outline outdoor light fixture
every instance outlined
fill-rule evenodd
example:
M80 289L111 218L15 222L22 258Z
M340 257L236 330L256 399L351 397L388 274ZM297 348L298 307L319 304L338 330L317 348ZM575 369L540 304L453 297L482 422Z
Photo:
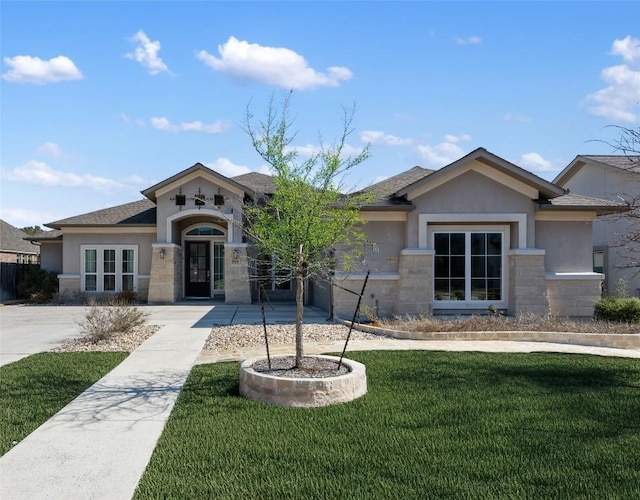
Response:
M163 248L161 248L159 254L161 259L164 259L165 257L165 249Z

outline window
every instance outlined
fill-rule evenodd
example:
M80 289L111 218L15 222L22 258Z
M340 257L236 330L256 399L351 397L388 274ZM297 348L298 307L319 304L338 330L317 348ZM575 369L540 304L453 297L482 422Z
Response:
M221 230L211 226L201 226L190 230L184 235L189 236L223 236L226 234Z
M594 251L593 254L593 272L600 273L604 273L604 251Z
M446 232L434 231L433 235L434 261L434 301L461 301L469 303L490 302L504 302L503 276L505 237L505 233L496 231L487 232L475 231L458 231Z
M258 280L265 290L270 291L282 290L285 291L291 290L291 274L290 270L276 270L274 264L275 256L273 257L262 255L258 258L257 266Z
M105 292L136 291L137 266L137 246L113 246L99 245L95 246L83 245L81 248L82 290L89 292Z
M224 290L224 242L213 242L213 290Z

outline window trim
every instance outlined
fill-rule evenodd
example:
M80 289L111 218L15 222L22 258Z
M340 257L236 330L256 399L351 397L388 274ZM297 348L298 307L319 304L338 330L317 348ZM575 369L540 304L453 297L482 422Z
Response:
M432 272L431 287L432 292L434 309L485 309L491 305L497 308L507 308L509 300L508 293L508 254L510 247L510 225L474 225L467 224L463 225L430 225L429 230L429 240L430 248L434 250L435 233L465 233L465 300L436 300L435 295L435 267ZM501 264L502 268L501 285L502 299L498 301L494 300L470 300L471 280L471 268L470 233L502 233L502 259ZM432 260L435 266L435 253Z
M81 281L80 288L83 293L102 293L115 294L122 291L123 275L133 276L133 291L138 292L138 245L131 245L127 244L119 245L100 244L100 245L85 244L80 246L80 273ZM104 250L114 250L116 258L115 265L115 290L104 290L104 275L114 275L114 273L104 273ZM122 254L123 250L133 250L133 272L123 273L122 268ZM94 250L96 253L96 272L86 273L86 260L85 256L87 250ZM86 275L96 275L96 290L86 290Z

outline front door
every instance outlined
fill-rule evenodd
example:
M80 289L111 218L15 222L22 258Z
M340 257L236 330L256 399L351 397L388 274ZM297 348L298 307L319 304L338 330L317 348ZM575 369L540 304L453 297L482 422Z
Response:
M186 297L210 297L210 245L209 241L203 241L201 242L186 242L186 253L187 267L185 293Z

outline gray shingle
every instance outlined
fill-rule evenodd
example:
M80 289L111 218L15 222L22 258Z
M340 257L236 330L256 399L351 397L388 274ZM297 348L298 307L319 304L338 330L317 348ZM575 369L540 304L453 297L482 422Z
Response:
M640 155L580 155L580 157L608 165L617 168L634 172L640 173Z
M413 205L409 202L395 197L394 193L433 173L435 171L417 166L408 170L365 188L354 194L367 193L373 197L367 204L367 206L374 207L378 207L391 206L396 207L399 205Z
M59 229L65 226L116 226L120 225L133 226L156 226L156 206L152 201L144 199L138 201L104 209L60 220L45 225L54 229Z
M627 207L625 203L591 197L570 193L547 200L536 200L541 209L569 209L573 210L578 209L596 211L600 214L624 211Z
M251 190L257 193L268 194L273 194L275 191L275 183L272 176L256 172L250 172L245 174L239 175L232 178L237 183L247 187Z
M10 252L36 254L39 254L39 248L23 238L29 237L26 233L1 219L0 222L0 251Z

